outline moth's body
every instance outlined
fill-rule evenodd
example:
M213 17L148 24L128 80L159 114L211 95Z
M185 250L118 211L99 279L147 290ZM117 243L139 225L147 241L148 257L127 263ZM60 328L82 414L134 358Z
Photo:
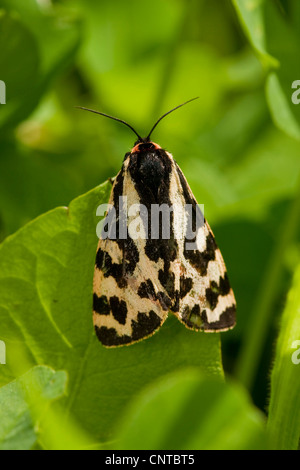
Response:
M98 338L106 347L111 347L134 343L151 335L162 325L170 311L188 328L209 332L224 331L234 327L236 306L234 295L229 283L224 262L208 223L203 218L194 196L183 174L171 155L157 144L145 139L136 143L131 152L126 154L120 171L114 181L109 202L116 210L117 215L119 210L119 196L127 197L127 205L139 204L146 207L150 217L153 205L177 206L178 212L176 216L171 211L170 237L166 239L161 236L161 231L159 238L151 239L151 224L149 219L148 227L141 223L140 228L146 236L134 240L129 233L126 239L118 237L120 220L117 219L117 239L100 239L98 244L94 277L94 308L93 319ZM186 205L192 205L193 227L196 227L196 220L201 221L192 240L187 238L186 223L178 224L177 218L187 221ZM128 215L127 227L138 217ZM196 243L196 249L187 249L187 243Z

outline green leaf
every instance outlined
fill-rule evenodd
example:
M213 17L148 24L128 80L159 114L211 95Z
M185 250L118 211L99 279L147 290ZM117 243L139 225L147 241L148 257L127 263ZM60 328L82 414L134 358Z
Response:
M57 69L61 69L65 61L64 67L76 51L79 44L80 32L79 24L74 16L71 12L65 13L54 7L50 4L46 7L34 0L28 0L25 2L21 0L0 0L0 4L12 14L19 17L35 38L37 43L40 54L40 67L43 74L51 74Z
M30 0L26 2L18 0L7 1L1 0L0 5L3 9L0 13L0 38L1 44L6 44L6 48L1 48L0 55L0 61L1 79L6 83L6 105L1 107L0 123L1 131L14 126L27 117L36 107L42 95L46 92L51 80L70 63L79 45L80 33L80 28L74 19L56 18L53 10L46 13L39 7L37 2ZM23 70L20 78L19 70Z
M265 0L231 0L236 10L242 26L250 42L259 55L263 62L268 67L275 67L279 65L277 59L268 53L267 49L263 7L264 7Z
M266 84L266 92L267 100L273 121L277 127L295 139L300 140L300 107L294 104L291 99L293 91L292 86L293 82L300 76L300 66L299 61L295 60L298 54L299 48L299 37L300 19L299 14L292 15L291 19L287 15L283 15L275 6L273 2L266 2L265 9L265 19L268 41L268 48L271 53L276 56L280 63L280 67L276 71L268 76ZM292 17L294 20L294 24L292 23ZM293 2L294 4L299 2Z
M251 403L245 391L236 385L215 379L204 377L197 370L185 369L156 382L146 389L133 401L121 420L114 445L114 449L185 450L234 450L263 449L268 447L264 424L264 416Z
M292 12L288 15L274 2L263 0L232 0L243 28L251 44L258 54L262 62L270 72L266 82L266 96L272 118L277 127L292 137L300 141L300 128L299 124L300 114L300 109L291 102L292 91L292 83L299 77L300 71L299 61L294 60L297 56L299 47L299 22L300 18L297 9L296 2L292 2Z
M50 402L60 397L65 393L66 381L67 377L65 371L60 371L56 372L50 368L45 366L35 366L19 378L0 388L0 400L1 404L0 413L0 450L10 449L21 450L26 450L31 448L37 440L38 428L38 422ZM39 405L38 414L32 412L32 402L37 403L39 400Z
M21 106L30 106L27 102L28 95L32 96L32 91L37 87L39 70L39 51L35 39L28 29L17 18L9 15L2 10L0 12L0 43L6 45L2 47L0 53L0 60L1 80L5 81L6 89L6 104L1 106L0 121L0 127L9 121L14 122ZM19 70L22 70L22 78L20 79Z
M288 81L286 88L286 94L279 77L277 73L272 73L267 77L266 88L266 94L268 103L274 123L283 131L288 135L296 139L300 140L300 127L293 113L292 107L297 108L289 102L291 95L291 82Z
M79 184L75 174L74 166L69 161L65 163L63 157L60 159L64 161L56 161L53 155L49 156L39 153L31 153L28 149L13 142L3 142L1 146L0 169L0 218L8 234L15 232L18 228L31 220L40 214L59 205L64 201L68 201L78 194L82 188L82 184Z
M250 388L252 386L255 375L260 363L262 350L265 344L267 336L274 325L274 315L276 311L275 303L282 288L282 284L284 279L284 267L286 254L297 234L297 230L299 226L300 206L300 184L295 198L290 202L284 218L280 217L278 209L276 211L276 226L278 226L278 219L282 220L281 228L275 236L276 242L273 247L262 278L260 284L260 288L253 307L253 312L251 316L248 329L244 330L244 340L242 345L237 363L237 375L242 382ZM255 333L249 334L249 328L251 329ZM276 227L274 233L276 233Z
M61 207L46 213L25 226L12 236L7 238L0 247L0 310L1 340L5 341L7 348L7 362L4 375L0 372L0 382L4 383L14 376L12 353L17 343L24 345L31 364L47 364L56 370L65 369L69 377L69 392L63 403L64 411L69 415L73 415L80 426L97 440L104 441L110 438L112 428L117 417L133 395L154 379L184 366L195 366L208 375L222 377L219 334L211 335L189 331L172 316L153 337L132 346L112 349L105 349L97 339L92 324L92 291L94 264L97 243L96 228L96 209L99 204L107 202L111 187L111 183L106 183L71 202L69 209Z
M300 433L300 362L299 358L300 342L300 264L295 272L292 288L289 293L286 306L282 317L274 364L271 379L271 394L269 410L268 427L273 439L275 449L287 449L294 450L298 449Z

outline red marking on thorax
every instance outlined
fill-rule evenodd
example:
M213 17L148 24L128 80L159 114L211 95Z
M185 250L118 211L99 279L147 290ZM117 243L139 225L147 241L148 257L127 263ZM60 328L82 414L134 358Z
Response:
M139 143L132 148L131 153L135 153L140 152L139 146L144 144L141 142ZM153 142L150 143L154 146L154 150L155 148L156 150L162 148L159 145Z

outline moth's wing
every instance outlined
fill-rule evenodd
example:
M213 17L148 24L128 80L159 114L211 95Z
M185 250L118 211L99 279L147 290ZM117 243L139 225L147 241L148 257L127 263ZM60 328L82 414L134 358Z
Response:
M194 234L193 238L187 237L186 226L179 242L179 250L177 264L174 268L178 274L179 280L179 300L176 311L172 312L189 328L202 330L209 332L225 331L234 327L236 320L236 303L233 291L230 286L223 257L216 243L212 231L204 217L184 176L176 163L173 185L178 187L178 191L183 195L184 203L192 205L193 227ZM198 223L198 228L195 223L196 219Z
M117 217L116 226L116 239L99 239L94 276L93 291L93 320L97 336L104 346L109 347L128 345L146 338L151 335L160 327L167 317L169 308L171 302L158 279L158 267L144 255L146 239L133 240L128 233L125 239L120 239L120 221ZM128 208L133 204L139 204L139 198L124 162L123 166L114 182L109 202L119 214L119 196L127 197ZM131 221L126 219L129 227ZM109 217L109 210L105 220Z

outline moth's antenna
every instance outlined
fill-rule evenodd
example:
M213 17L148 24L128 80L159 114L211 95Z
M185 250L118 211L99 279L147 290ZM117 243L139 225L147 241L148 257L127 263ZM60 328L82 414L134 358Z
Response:
M195 100L199 98L200 97L196 97L194 98L189 100L177 106L166 113L160 117L156 123L154 125L148 135L146 139L144 140L150 140L150 137L152 133L160 121L169 114L188 103Z
M95 110L79 106L75 106L76 108L84 110L98 114L109 118L122 123L126 125L128 127L136 134L140 141L144 141L143 140L133 127L123 120L120 119L106 114Z

